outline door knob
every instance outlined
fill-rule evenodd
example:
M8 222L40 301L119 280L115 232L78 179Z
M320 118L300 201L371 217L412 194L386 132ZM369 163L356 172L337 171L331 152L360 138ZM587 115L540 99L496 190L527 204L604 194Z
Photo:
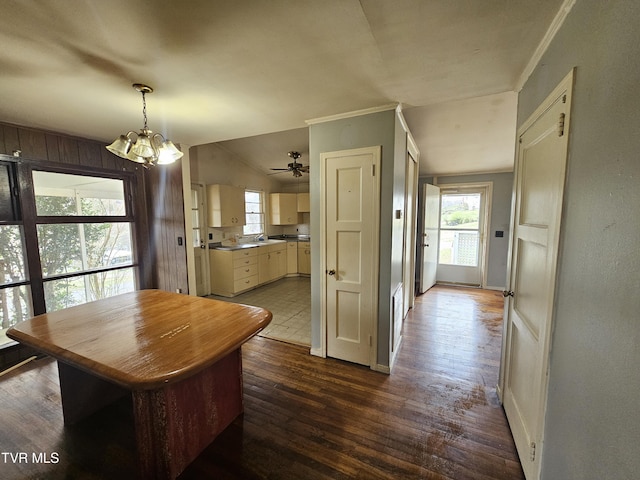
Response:
M331 276L335 275L336 271L333 269L330 270L326 273L329 273L327 274Z
M513 297L514 296L514 292L509 290L509 291L506 290L502 292L504 298L511 296L509 297Z

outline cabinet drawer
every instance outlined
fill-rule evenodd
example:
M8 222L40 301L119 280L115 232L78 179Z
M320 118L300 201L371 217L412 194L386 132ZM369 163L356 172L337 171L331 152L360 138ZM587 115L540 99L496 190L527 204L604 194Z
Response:
M254 264L242 266L234 268L234 281L240 280L250 276L258 274L258 266L256 262Z
M298 242L298 248L301 249L305 249L310 250L310 242Z
M248 277L240 279L234 281L234 293L236 293L248 289L255 287L258 283L258 275L253 275Z
M257 264L258 259L258 255L254 255L254 256L235 259L233 261L233 267L234 269L245 266Z
M253 248L248 248L237 250L232 251L232 256L233 260L248 258L257 256L257 252L258 248L257 247Z

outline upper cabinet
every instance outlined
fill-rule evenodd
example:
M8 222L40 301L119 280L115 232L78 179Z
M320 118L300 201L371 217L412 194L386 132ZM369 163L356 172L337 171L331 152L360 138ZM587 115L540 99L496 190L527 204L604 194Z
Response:
M297 211L302 213L303 212L310 212L310 197L309 193L298 193L297 196Z
M244 188L227 185L214 184L207 186L208 218L208 226L213 227L228 227L245 225L245 193Z
M272 193L270 196L270 221L272 225L289 225L298 224L298 205L297 194L293 193Z

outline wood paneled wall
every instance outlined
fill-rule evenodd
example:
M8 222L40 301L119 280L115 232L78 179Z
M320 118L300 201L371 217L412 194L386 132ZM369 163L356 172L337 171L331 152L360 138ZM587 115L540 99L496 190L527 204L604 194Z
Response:
M134 205L138 232L136 245L140 266L140 288L158 288L163 290L188 292L184 216L182 185L182 170L179 162L169 166L160 166L147 169L138 164L118 157L108 152L102 142L12 125L0 122L0 154L13 155L14 151L20 150L22 162L33 161L77 165L80 170L84 168L131 173L134 178ZM180 246L177 238L182 238Z
M186 245L184 210L184 201L182 187L182 172L181 159L173 164L154 167L145 172L148 180L146 191L150 225L150 251L154 252L153 271L155 288L181 293L188 293L186 248L192 248Z

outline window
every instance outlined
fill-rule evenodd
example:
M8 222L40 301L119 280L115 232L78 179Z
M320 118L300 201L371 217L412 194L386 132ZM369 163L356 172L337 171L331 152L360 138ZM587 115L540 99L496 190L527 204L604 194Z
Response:
M26 276L22 230L20 225L0 225L0 333L0 344L10 341L3 333L13 325L32 316L30 289L26 280Z
M479 257L479 235L481 194L477 193L460 194L456 193L442 193L441 198L441 211L440 232L439 263L443 264L467 266L477 266Z
M199 190L192 186L191 193L191 207L192 229L193 248L200 247L204 243L201 237L201 224L200 219L201 215Z
M46 310L52 311L134 290L136 286L132 238L132 220L128 215L124 192L124 182L120 179L107 178L39 171L33 171L33 180L36 210L36 228Z
M15 164L8 162L0 162L0 344L10 341L4 334L7 329L19 322L32 316L31 299L31 294L27 279L23 230L19 216L19 212L16 195Z
M264 233L264 219L263 196L263 192L250 190L245 190L245 217L246 222L243 228L243 235L249 235L256 236Z

